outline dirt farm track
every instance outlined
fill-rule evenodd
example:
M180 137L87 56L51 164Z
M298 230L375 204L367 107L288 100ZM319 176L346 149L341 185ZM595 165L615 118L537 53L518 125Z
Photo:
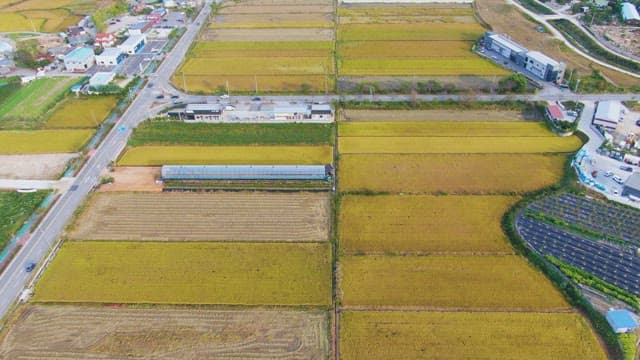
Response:
M99 193L91 199L85 211L80 216L71 234L71 238L81 240L140 240L163 241L256 241L304 242L327 241L329 233L329 215L330 207L328 194L304 193L287 194L281 193L223 192L216 193Z
M213 310L202 310L99 308L68 306L26 306L18 316L15 325L6 335L0 346L0 359L212 359L265 359L270 358L293 359L325 359L329 353L325 334L327 317L323 312L245 310L241 311Z

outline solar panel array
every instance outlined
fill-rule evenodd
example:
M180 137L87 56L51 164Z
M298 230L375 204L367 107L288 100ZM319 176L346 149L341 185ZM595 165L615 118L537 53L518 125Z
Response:
M535 203L531 204L528 208L533 211L542 213L565 221L568 223L582 227L586 229L623 240L635 245L640 246L640 211L622 206L591 199L569 193L565 193L560 195L548 197Z
M536 219L521 214L516 221L518 232L527 243L538 252L545 255L550 255L566 263L576 267L619 287L640 296L640 258L635 254L634 249L605 243L592 241Z

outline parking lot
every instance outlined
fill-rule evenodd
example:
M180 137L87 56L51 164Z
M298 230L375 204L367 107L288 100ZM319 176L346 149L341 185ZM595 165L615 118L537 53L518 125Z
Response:
M150 40L145 45L142 50L134 55L129 56L118 66L117 71L128 76L133 76L142 72L156 56L163 56L159 54L166 42L165 40Z

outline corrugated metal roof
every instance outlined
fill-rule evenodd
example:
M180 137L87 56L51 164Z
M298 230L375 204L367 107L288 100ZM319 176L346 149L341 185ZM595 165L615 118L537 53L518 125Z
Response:
M100 56L105 57L110 57L114 56L116 57L122 54L122 50L118 48L112 47L108 47L103 49L105 50L99 55L96 56Z
M639 172L635 172L628 178L624 185L626 187L631 188L635 190L640 190L640 174Z
M145 36L143 35L131 35L119 46L122 47L134 46L140 42L140 41L145 39Z
M622 309L624 310L611 310L606 313L606 318L614 330L619 329L634 329L638 327L637 323L629 311Z
M65 56L65 60L78 61L84 61L87 57L94 56L94 52L92 48L84 47L80 47L75 49L66 55Z
M218 112L222 111L222 106L219 104L187 104L186 108L185 109L186 112L200 112L202 111L207 112L211 111L212 112Z
M531 58L540 63L547 65L551 65L555 67L559 66L559 63L555 60L537 51L530 51L525 55L529 58Z
M497 42L513 51L517 53L525 51L527 51L527 49L519 44L510 39L505 37L505 36L498 34L494 34L489 36L492 40Z
M552 104L547 107L547 108L551 116L555 119L562 119L565 117L564 116L559 106L554 104Z
M200 166L196 165L164 165L161 171L163 179L172 180L322 180L326 178L326 172L325 165L204 165Z
M630 20L636 20L640 21L640 15L637 10L635 6L631 3L625 2L626 3L622 3L621 12L622 12L622 16L625 21Z
M621 104L616 101L602 101L598 103L597 109L595 115L595 119L600 119L605 120L618 123L621 112Z

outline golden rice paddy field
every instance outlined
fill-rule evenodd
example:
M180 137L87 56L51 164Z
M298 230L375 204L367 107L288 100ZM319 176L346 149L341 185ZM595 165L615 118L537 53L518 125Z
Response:
M544 122L536 122L472 121L460 121L456 122L446 121L399 121L382 121L368 122L370 121L342 122L338 123L338 132L340 137L471 137L475 138L482 137L557 137L554 133L550 131Z
M565 138L544 136L540 137L495 137L491 136L479 137L473 137L471 141L469 137L408 137L343 137L339 138L338 146L342 154L366 154L370 153L387 154L484 154L496 153L509 154L542 153L565 153L577 151L583 144L578 137L569 137Z
M327 243L219 243L187 242L174 243L108 242L81 241L64 243L53 261L36 286L34 302L73 303L139 303L164 304L275 305L331 305L331 245Z
M450 127L460 132L462 128L454 124L454 122L461 122L468 123L463 126L475 126L475 130L489 127L486 125L471 125L470 122L487 122L496 127L496 131L504 132L505 128L500 128L495 122L519 122L525 120L522 111L498 109L460 110L452 111L448 109L424 110L391 110L343 109L339 120L346 122L440 122L444 124L437 130L444 131ZM370 124L366 127L374 130L377 125ZM535 129L525 127L527 134ZM508 129L516 130L515 126ZM349 131L349 126L344 128Z
M333 3L326 1L291 2L279 1L265 3L260 0L250 0L224 5L210 23L209 28L188 54L187 59L174 75L172 80L175 85L188 91L213 92L228 88L234 92L331 92L335 86L333 50Z
M346 154L340 156L340 190L344 192L362 191L366 190L388 192L429 193L441 192L463 194L521 192L532 191L555 183L560 180L563 174L566 157L559 155L520 154L355 154Z
M326 193L215 192L211 193L100 193L92 196L85 209L79 216L68 236L75 240L107 240L158 241L231 241L254 242L316 242L327 241L329 236L330 200ZM180 214L177 222L176 214Z
M49 32L57 32L65 30L67 27L77 23L82 17L94 10L99 2L103 6L107 6L110 1L82 0L49 0L45 1L39 0L12 0L0 2L0 32L18 32L22 31Z
M30 130L0 131L0 154L33 154L56 153L70 153L79 151L88 141L93 134L93 130Z
M472 7L453 5L449 8L438 5L427 4L422 6L384 6L380 8L344 6L338 9L339 23L337 30L338 75L342 77L364 77L371 82L375 77L452 76L501 76L510 73L500 67L473 54L471 50L473 44L485 30L474 20Z
M344 195L340 202L338 234L340 241L340 251L345 254L434 253L513 253L512 249L501 229L500 223L504 213L520 198L512 196L442 196L420 195L382 195L378 196Z
M134 358L142 360L173 359L204 359L237 358L266 359L278 358L297 359L326 359L329 355L329 345L327 340L328 316L324 311L270 310L249 309L235 310L145 308L38 305L29 305L20 309L15 318L15 322L0 344L0 358L7 359L33 358L38 359L53 359L57 358L90 359L102 358L117 359Z
M128 149L117 163L122 166L156 166L168 164L181 165L201 165L208 164L213 165L217 164L228 165L243 165L314 164L328 164L333 162L332 146L142 146Z
M385 307L383 306L422 307L437 309L488 309L537 311L542 310L562 310L570 308L562 296L540 272L530 267L519 255L487 255L483 256L451 255L427 256L398 256L368 255L366 256L344 256L340 257L338 274L341 303L345 306Z
M77 98L75 97L66 99L59 107L55 108L51 116L47 121L45 125L46 128L94 128L98 126L102 123L115 107L117 103L117 99L113 96L101 96L99 97Z
M564 359L603 360L607 358L588 323L578 313L523 313L501 312L409 312L384 311L375 312L347 311L340 314L340 333L339 346L341 359L350 360L367 358L376 359L385 359L399 356L408 359L519 359L523 360Z

